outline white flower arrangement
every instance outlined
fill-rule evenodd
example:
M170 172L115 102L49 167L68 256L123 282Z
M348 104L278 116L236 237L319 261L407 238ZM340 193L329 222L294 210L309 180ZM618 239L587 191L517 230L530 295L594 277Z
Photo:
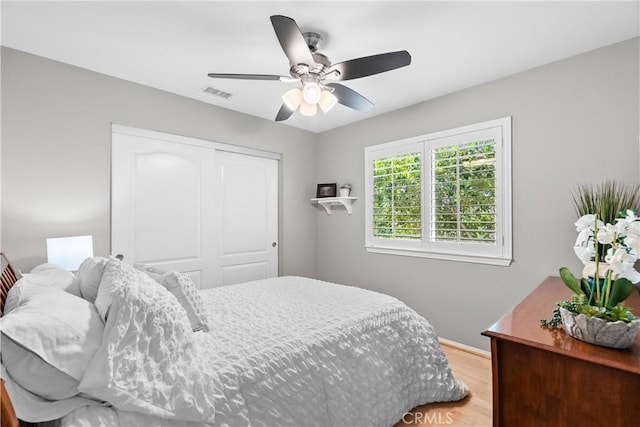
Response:
M577 220L575 224L578 235L574 248L574 252L585 265L595 261L596 265L596 272L594 277L600 277L597 270L601 261L608 263L608 268L605 272L605 277L610 275L610 279L626 278L633 283L640 283L640 273L633 267L640 253L640 218L631 210L627 210L624 217L616 218L615 225L599 220L596 215L590 214L584 215ZM603 260L599 259L601 253L605 252L597 247L602 244L607 251Z
M633 284L640 281L640 273L634 269L634 265L640 253L640 220L632 210L626 210L625 215L615 219L615 225L601 221L596 214L588 214L581 216L575 224L578 235L574 248L575 253L585 266L595 263L593 277L577 279L566 266L559 269L560 275L563 282L573 293L572 299L558 302L550 319L541 321L544 326L554 328L562 323L561 309L575 315L583 315L587 317L596 317L608 322L622 321L628 324L636 319L629 307L621 304L632 294ZM605 261L608 265L604 266L605 272L601 275L599 271Z

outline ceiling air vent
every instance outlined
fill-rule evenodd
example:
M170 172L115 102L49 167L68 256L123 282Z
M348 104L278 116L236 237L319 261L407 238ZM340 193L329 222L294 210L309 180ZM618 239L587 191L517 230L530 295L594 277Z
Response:
M232 96L232 94L212 87L206 87L203 91L210 94L227 99Z

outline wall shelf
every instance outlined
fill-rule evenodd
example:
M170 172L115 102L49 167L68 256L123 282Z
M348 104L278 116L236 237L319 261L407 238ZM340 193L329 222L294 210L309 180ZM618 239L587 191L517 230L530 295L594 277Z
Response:
M352 214L352 205L357 199L357 197L328 197L324 198L315 198L311 199L312 202L321 205L329 216L332 212L332 206L341 205L345 207L348 213L348 214Z

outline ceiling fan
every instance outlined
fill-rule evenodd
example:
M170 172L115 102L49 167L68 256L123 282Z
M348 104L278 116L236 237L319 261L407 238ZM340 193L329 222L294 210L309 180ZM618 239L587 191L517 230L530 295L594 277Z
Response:
M302 86L291 89L283 95L283 104L277 114L275 121L287 120L297 108L302 115L311 116L316 114L318 105L326 113L337 103L359 111L368 111L374 104L356 91L336 82L365 77L407 66L411 63L411 55L406 51L391 52L358 58L334 64L324 55L316 51L322 39L319 34L312 32L302 33L293 19L282 15L275 15L270 17L274 30L282 48L290 63L290 77L286 76L255 74L231 74L209 73L208 76L214 78L276 81L289 82L301 81Z

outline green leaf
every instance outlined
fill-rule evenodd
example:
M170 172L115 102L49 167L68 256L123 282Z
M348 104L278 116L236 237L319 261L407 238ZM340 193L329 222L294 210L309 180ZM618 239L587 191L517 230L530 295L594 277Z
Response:
M633 290L633 285L628 279L624 278L619 278L612 283L611 293L607 305L610 306L615 306L629 297Z
M585 294L579 286L575 277L568 268L562 267L559 271L561 279L568 288L572 290L575 294L579 295L583 295Z
M592 302L593 294L593 290L588 281L586 278L582 278L581 283L581 288L583 292L587 297L588 295L588 303L591 304Z
M614 322L617 321L630 322L635 318L631 312L629 307L621 306L623 305L619 304L617 306L611 307L607 310L607 320Z

